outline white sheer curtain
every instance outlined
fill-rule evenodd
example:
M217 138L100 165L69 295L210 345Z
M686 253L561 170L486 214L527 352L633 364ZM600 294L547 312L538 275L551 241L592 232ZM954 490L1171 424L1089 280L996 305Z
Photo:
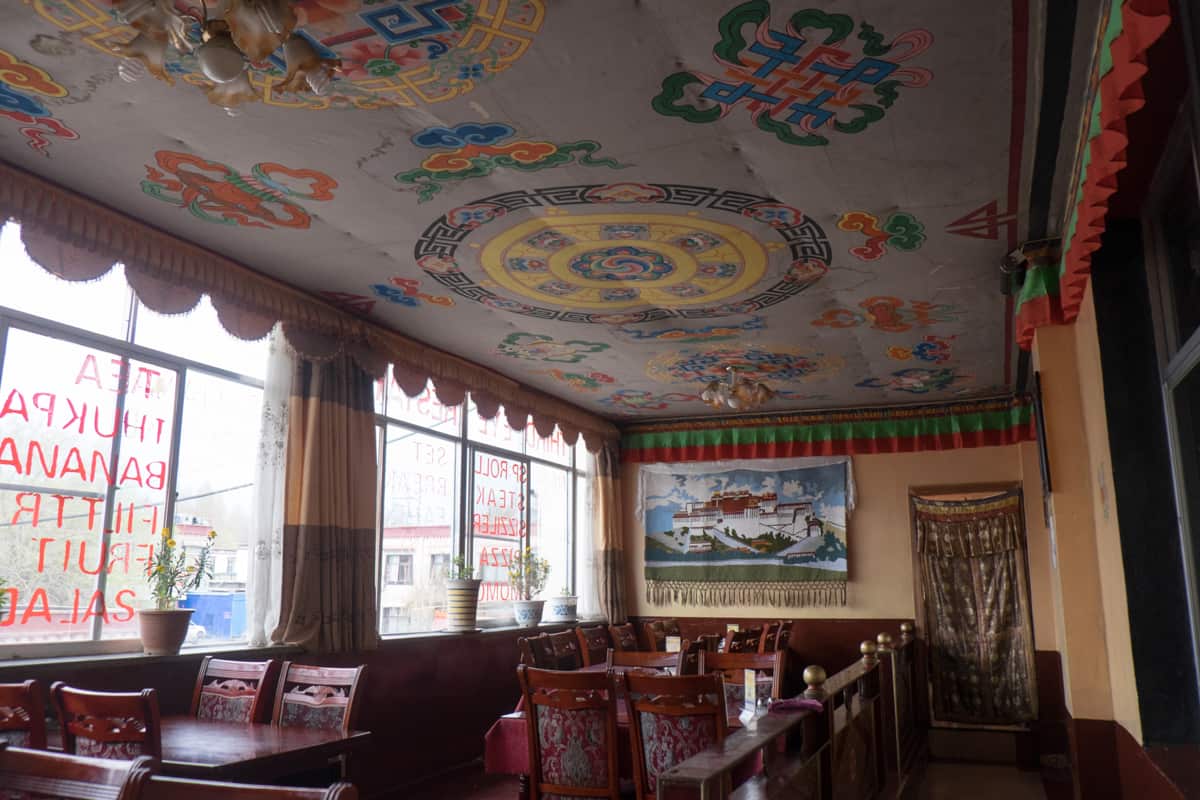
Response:
M577 462L586 468L586 474L581 473L579 479L583 484L576 493L577 500L576 519L576 578L577 614L582 619L602 617L598 594L597 573L599 566L595 551L596 547L593 533L594 501L590 483L595 479L596 471L595 455L580 448L577 452Z
M248 639L251 646L265 646L279 619L282 579L282 533L284 517L284 489L288 408L293 372L293 356L277 325L271 335L262 408L262 420L257 465L254 522L249 544L252 555L247 592Z

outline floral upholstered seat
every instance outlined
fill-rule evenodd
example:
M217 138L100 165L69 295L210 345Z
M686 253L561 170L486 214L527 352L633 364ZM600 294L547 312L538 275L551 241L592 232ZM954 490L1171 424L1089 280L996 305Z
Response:
M193 701L193 714L200 719L246 723L264 721L269 705L262 700L272 690L279 663L273 660L258 662L246 662L207 658L202 664Z
M46 749L46 726L42 684L33 679L20 684L0 684L0 741L19 747L39 749Z
M275 707L273 723L285 727L299 727L350 731L357 711L357 690L366 667L349 668L315 667L284 662Z
M95 692L72 688L58 681L51 688L51 695L60 719L63 735L63 750L67 753L99 758L129 760L142 756L161 757L160 718L156 692L152 688L133 693L117 693Z
M531 780L535 788L534 796L547 800L565 800L582 796L618 798L620 789L617 765L617 735L615 687L609 674L534 669L521 664L517 670L526 712L529 717Z
M727 730L727 715L723 679L719 674L674 677L639 673L627 673L619 679L625 683L623 694L629 716L634 755L635 784L639 800L648 800L656 796L659 775L702 751L723 741Z

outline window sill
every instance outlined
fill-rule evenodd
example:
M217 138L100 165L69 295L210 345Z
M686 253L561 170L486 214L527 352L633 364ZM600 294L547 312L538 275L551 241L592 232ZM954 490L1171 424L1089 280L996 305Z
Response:
M561 622L550 622L542 623L535 627L526 627L511 625L482 627L473 631L429 631L398 634L384 634L380 637L382 642L418 641L425 639L438 639L483 636L494 634L510 634L514 632L531 632L535 635L539 632L573 628L579 626L608 625L607 620L603 618L581 619L571 623Z
M139 652L80 654L69 656L39 657L24 658L19 656L0 658L0 678L9 669L26 669L69 664L75 666L90 664L107 667L181 662L208 656L250 656L265 658L293 655L305 652L302 648L290 645L273 645L253 647L245 643L229 642L220 644L186 648L176 655L162 656L150 656Z

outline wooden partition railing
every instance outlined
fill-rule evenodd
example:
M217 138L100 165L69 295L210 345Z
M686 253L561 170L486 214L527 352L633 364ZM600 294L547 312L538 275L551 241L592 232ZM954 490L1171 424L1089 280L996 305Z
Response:
M916 678L913 638L910 625L895 647L891 635L882 632L876 640L860 643L861 659L828 679L824 668L814 665L804 669L805 697L820 702L822 709L763 714L716 746L706 750L659 775L659 800L773 800L779 798L802 800L865 800L902 791L920 750L913 689ZM762 772L733 790L731 777L749 758L762 758ZM899 767L905 780L896 779Z

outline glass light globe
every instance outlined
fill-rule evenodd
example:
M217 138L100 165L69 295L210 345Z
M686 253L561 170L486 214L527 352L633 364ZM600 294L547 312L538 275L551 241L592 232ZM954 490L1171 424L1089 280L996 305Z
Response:
M144 77L147 72L145 65L139 60L134 58L124 58L118 65L117 71L121 80L127 83L133 83Z
M233 42L228 32L222 32L214 35L196 50L195 55L205 76L217 83L227 83L239 77L245 69L245 58Z

